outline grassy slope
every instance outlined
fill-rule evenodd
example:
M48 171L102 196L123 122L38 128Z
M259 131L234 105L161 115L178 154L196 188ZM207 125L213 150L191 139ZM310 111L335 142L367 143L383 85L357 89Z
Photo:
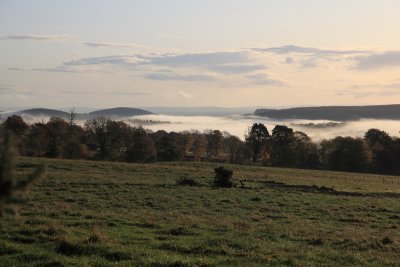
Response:
M55 266L106 266L118 264L122 266L164 266L219 265L254 266L277 265L287 266L342 265L400 265L400 192L399 177L240 166L227 166L233 169L235 180L243 179L246 188L214 189L209 184L212 179L215 164L197 163L132 164L20 158L18 166L20 174L29 171L34 163L46 162L48 169L46 178L37 183L28 194L31 204L22 206L18 216L7 215L2 219L0 233L0 265ZM338 191L359 192L353 195L326 192L317 188L264 183L273 180L292 185L312 185L333 187ZM194 187L176 186L174 180L186 174L199 181L203 186Z

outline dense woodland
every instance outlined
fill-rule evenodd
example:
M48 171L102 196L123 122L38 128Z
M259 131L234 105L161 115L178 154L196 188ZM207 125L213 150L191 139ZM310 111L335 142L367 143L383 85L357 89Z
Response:
M83 127L76 125L73 112L68 120L54 117L47 122L40 122L29 125L19 116L15 115L10 117L1 124L0 131L11 134L20 155L31 157L42 157L76 159L87 159L130 162L197 161L226 162L237 164L251 164L281 167L309 169L323 169L352 172L368 172L386 174L400 174L400 139L389 136L386 132L376 129L369 129L363 138L341 137L323 141L318 144L313 142L305 133L296 131L286 126L278 125L270 132L262 123L255 123L249 129L244 141L228 133L217 130L200 131L172 132L168 133L164 131L151 132L139 127L133 127L121 121L115 121L102 117L87 120Z

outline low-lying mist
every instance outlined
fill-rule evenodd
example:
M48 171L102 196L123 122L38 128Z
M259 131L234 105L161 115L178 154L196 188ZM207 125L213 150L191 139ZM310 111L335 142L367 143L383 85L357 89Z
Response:
M156 115L146 115L139 118L143 120L164 121L168 121L171 123L146 125L145 127L154 131L160 130L171 131L182 131L195 129L202 131L209 129L217 129L221 131L226 131L233 135L243 139L249 127L254 123L261 123L265 124L270 132L277 125L287 125L295 130L304 132L311 137L313 141L318 142L324 139L328 139L340 136L363 137L365 133L368 129L375 128L386 131L393 136L398 136L400 129L400 121L388 120L363 120L344 122L334 122L330 124L331 121L315 120L273 120L268 118L255 116L241 116L219 117L197 116L178 116ZM306 124L314 124L313 128Z
M365 133L368 129L375 128L388 132L391 136L399 136L400 126L400 121L390 120L373 120L365 119L356 121L340 122L335 122L323 120L275 120L264 117L236 115L225 117L199 116L183 116L161 115L143 115L129 118L111 118L114 120L121 120L133 126L137 126L141 125L145 128L153 131L164 130L168 132L174 131L177 132L198 130L202 132L210 129L224 131L236 136L243 140L246 133L253 123L262 123L266 125L270 133L276 125L285 125L292 128L296 131L300 131L304 132L311 137L313 141L318 142L324 139L328 139L340 136L363 137ZM48 117L24 117L24 120L30 123L43 121L44 122L48 121ZM76 122L83 127L84 121L78 121Z

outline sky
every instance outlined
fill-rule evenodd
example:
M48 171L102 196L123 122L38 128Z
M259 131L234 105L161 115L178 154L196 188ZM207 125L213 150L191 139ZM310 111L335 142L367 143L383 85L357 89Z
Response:
M277 1L263 0L150 0L118 0L114 1L96 0L0 0L0 111L12 107L43 107L52 108L75 107L97 107L204 106L237 107L246 106L270 107L390 104L400 103L400 0L281 0Z

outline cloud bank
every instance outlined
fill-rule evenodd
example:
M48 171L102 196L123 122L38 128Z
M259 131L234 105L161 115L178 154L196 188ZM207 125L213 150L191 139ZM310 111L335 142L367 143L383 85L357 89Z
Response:
M26 70L52 72L83 73L92 72L102 72L125 71L136 72L144 78L149 80L158 81L175 81L198 82L213 82L217 81L223 77L241 77L253 84L272 86L283 86L284 83L275 79L267 78L264 73L268 67L262 62L258 62L251 51L240 51L205 52L201 53L183 53L179 54L175 53L151 54L115 55L97 57L89 57L63 62L55 67L26 69L22 68L9 68L9 70ZM115 44L102 43L97 45L111 46Z

